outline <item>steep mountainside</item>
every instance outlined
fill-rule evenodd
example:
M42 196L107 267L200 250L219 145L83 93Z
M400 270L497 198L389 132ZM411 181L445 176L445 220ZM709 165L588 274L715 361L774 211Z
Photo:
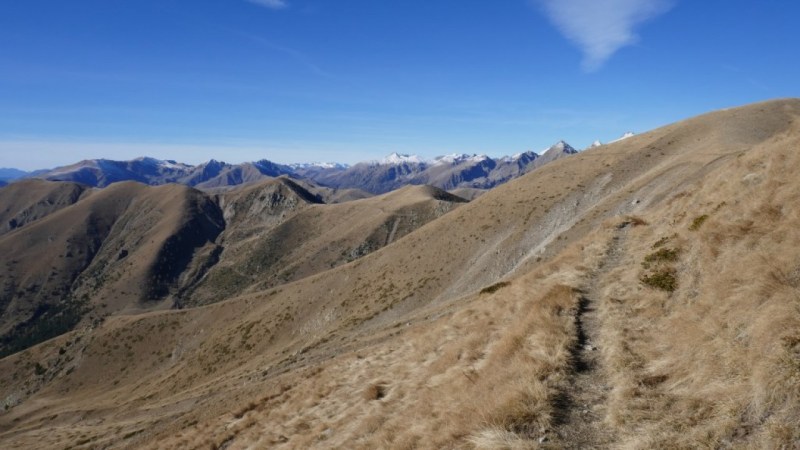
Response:
M71 446L134 448L788 448L799 446L800 380L800 263L794 250L800 243L800 215L792 206L800 196L800 100L780 100L711 113L558 160L492 190L359 259L280 286L250 289L225 301L195 308L111 317L0 360L0 396L8 408L0 417L0 443L9 448L61 448ZM250 212L271 204L256 193L229 200ZM309 203L286 215L287 220L325 206ZM259 220L241 217L257 231ZM352 202L368 204L389 196ZM332 217L325 224L345 227Z

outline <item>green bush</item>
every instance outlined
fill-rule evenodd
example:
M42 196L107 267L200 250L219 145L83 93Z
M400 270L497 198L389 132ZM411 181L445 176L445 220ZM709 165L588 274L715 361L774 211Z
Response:
M669 268L665 268L646 275L643 275L640 280L645 284L654 288L669 292L674 292L678 286L678 282L675 269Z

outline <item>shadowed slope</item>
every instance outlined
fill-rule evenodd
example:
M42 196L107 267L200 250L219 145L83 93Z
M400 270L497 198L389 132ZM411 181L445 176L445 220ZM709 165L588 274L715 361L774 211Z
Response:
M5 261L0 270L2 316L3 352L9 352L69 330L91 311L96 311L94 318L125 309L151 308L157 305L148 302L163 300L180 282L179 278L195 258L195 251L213 241L224 225L216 206L196 191L177 185L152 188L129 182L120 183L91 195L68 208L64 208L0 238L0 252L14 257Z

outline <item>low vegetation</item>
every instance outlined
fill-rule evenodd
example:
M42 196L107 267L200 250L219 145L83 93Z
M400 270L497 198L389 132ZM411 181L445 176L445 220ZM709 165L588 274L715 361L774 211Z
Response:
M73 329L81 320L88 310L88 304L86 299L67 299L52 305L40 305L29 319L17 325L11 330L0 337L0 358L1 358L65 333Z
M675 269L670 268L660 268L644 275L640 279L645 285L668 292L674 292L678 286L678 282Z
M496 292L505 287L509 286L512 283L508 282L499 282L486 287L485 286L482 290L481 288L480 294L491 294Z
M677 261L680 253L679 249L662 248L657 251L648 255L644 258L643 267L647 269L656 264L663 263L668 263Z
M695 231L699 230L702 225L706 222L710 215L704 214L693 219L693 220L689 228L690 231Z

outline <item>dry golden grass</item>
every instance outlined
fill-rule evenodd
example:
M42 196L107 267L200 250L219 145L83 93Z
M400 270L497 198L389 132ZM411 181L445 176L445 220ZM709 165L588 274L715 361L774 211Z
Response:
M563 428L571 405L562 400L576 388L575 346L579 341L580 295L591 294L598 319L590 337L600 352L597 384L610 386L599 421L618 448L793 448L800 443L800 257L800 212L794 207L800 195L796 174L800 169L800 101L771 102L703 116L552 163L529 175L496 189L357 261L266 291L259 291L203 308L111 318L95 329L82 329L0 361L0 399L13 399L14 406L0 416L0 443L9 448L112 447L149 448L559 448L607 440L578 439ZM678 285L672 293L642 284L645 263L674 269Z
M792 424L800 423L798 352L796 337L800 328L800 285L797 280L800 261L791 249L798 248L797 211L787 208L800 194L800 186L787 180L800 168L800 155L795 151L800 141L797 127L729 162L714 175L686 188L690 195L677 194L673 201L647 215L656 226L632 234L630 261L609 276L606 301L602 303L605 355L614 375L614 389L611 399L610 421L623 433L622 447L636 448L684 448L742 446L757 448L790 448L799 444L800 435ZM677 233L669 240L688 250L680 256L677 271L681 286L673 295L637 287L635 263L650 252L654 242ZM699 227L697 217L707 217ZM753 179L765 180L754 185Z

